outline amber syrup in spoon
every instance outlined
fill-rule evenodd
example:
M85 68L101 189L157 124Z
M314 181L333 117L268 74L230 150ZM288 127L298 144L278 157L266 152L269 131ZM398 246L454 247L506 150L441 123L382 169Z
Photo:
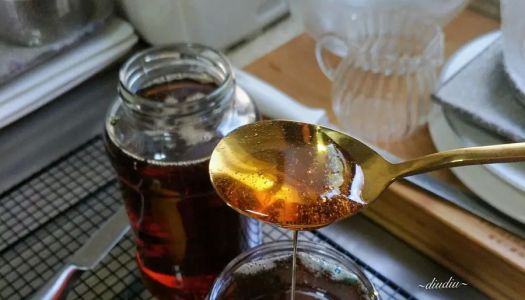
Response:
M350 154L340 147L317 126L309 124L298 126L284 122L264 121L238 128L227 136L217 145L210 159L210 173L215 189L227 204L244 215L294 231L321 228L350 215L354 214L367 204L361 198L361 189L364 184L364 178L360 166L354 162ZM296 261L297 232L294 232L294 240L293 261ZM292 277L292 300L295 281Z

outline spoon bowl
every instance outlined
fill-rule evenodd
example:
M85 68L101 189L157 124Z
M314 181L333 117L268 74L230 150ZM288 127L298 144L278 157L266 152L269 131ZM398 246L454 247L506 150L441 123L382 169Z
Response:
M519 143L458 149L433 154L395 164L389 162L363 142L344 133L323 126L291 121L271 120L250 124L237 128L221 140L213 152L210 161L210 177L217 192L227 204L241 213L268 223L295 230L320 228L343 218L349 217L379 197L382 192L394 181L399 178L443 168L477 164L520 161L525 160L525 143Z

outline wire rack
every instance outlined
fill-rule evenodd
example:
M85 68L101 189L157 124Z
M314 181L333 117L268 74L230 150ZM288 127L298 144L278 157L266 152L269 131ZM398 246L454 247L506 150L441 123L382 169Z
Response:
M117 183L105 153L101 137L97 136L0 195L0 299L25 299L29 297L58 271L69 256L73 254L105 220L111 216L121 205ZM129 232L112 250L109 254L95 270L83 273L68 295L68 299L153 299L150 293L143 287L134 259L134 245ZM378 291L381 299L414 299L412 296L381 274L353 256L338 245L318 232L301 232L301 238L326 244L346 254L361 266ZM290 239L290 232L268 225L263 225L263 242Z

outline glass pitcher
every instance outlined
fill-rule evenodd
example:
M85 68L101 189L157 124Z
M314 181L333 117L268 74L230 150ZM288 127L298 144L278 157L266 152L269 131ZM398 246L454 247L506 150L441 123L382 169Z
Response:
M346 37L331 32L324 35L316 43L316 57L321 69L327 77L333 81L332 90L332 103L334 112L342 128L354 135L374 143L392 142L408 135L426 122L430 107L430 95L436 82L437 68L443 61L443 35L438 25L399 11L366 11L349 15L345 24ZM333 66L325 54L324 48L333 49L342 49L347 54L337 66Z

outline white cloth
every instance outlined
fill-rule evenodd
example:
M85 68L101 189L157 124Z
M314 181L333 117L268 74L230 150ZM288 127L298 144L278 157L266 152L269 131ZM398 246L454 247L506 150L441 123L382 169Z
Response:
M525 94L525 19L523 15L525 8L525 1L521 0L505 0L501 2L502 24L501 28L503 36L503 50L504 62L507 73L513 81L516 87L520 90L522 94Z
M505 73L502 61L502 42L500 37L474 58L447 81L433 94L435 100L458 113L466 120L481 128L512 141L520 142L525 140L525 106L520 101L521 94L515 90Z

